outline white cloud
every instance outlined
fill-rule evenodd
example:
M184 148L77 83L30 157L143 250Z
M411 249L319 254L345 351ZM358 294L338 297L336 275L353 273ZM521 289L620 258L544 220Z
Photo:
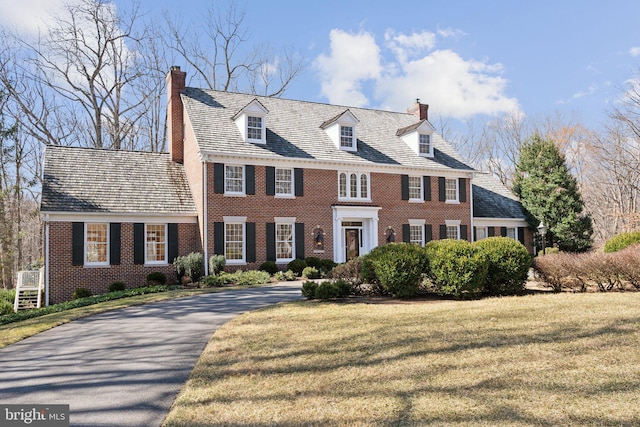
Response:
M629 49L629 54L634 57L640 56L640 46L636 47L633 47Z
M33 35L37 34L39 28L48 27L52 22L52 15L64 7L65 0L22 0L18 1L6 0L0 2L0 24L26 35Z
M316 59L314 64L320 75L321 85L321 93L329 99L331 103L355 106L364 106L368 104L369 100L362 90L362 83L368 80L379 78L382 70L380 50L372 34L362 31L357 34L353 34L337 29L330 31L330 55L321 54Z
M451 28L438 28L437 32L438 36L445 38L455 38L457 39L461 37L466 35L466 34L463 30Z
M581 91L574 94L572 98L574 99L578 99L586 96L594 94L597 90L598 89L597 85L590 85L587 89L586 91Z
M323 95L332 103L360 106L370 106L369 98L374 97L379 107L396 111L404 111L416 97L431 105L431 109L446 117L467 118L477 114L495 114L520 111L517 99L508 97L505 93L508 81L502 77L503 67L500 63L491 64L486 61L467 60L451 50L439 50L431 52L437 41L437 35L426 31L407 35L388 30L385 35L386 58L371 33L350 34L340 30L333 30L330 35L331 41L331 52L327 55L320 55L315 62L320 74ZM363 83L370 83L373 94L364 93Z

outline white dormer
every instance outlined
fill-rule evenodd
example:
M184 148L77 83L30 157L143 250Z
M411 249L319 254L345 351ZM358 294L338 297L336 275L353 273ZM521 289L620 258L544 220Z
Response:
M431 124L426 120L422 120L415 124L398 130L396 134L398 136L418 155L422 157L432 158L434 157L433 136L435 130Z
M266 144L266 117L269 111L256 99L254 99L236 114L232 117L239 129L243 139L245 142L261 144Z
M322 123L320 127L325 130L337 148L341 150L354 152L357 151L357 140L356 127L359 121L349 110L347 110L333 118Z

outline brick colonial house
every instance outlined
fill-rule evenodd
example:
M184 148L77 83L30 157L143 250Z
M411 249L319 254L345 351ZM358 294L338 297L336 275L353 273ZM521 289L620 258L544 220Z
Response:
M207 259L214 254L224 254L228 269L254 269L268 259L284 267L293 259L313 256L344 262L388 242L409 242L424 244L430 240L448 238L474 240L502 234L519 240L532 250L532 232L528 230L522 205L500 183L466 165L450 144L437 134L428 120L428 105L417 103L404 113L357 108L185 87L186 74L174 66L167 75L168 99L168 153L134 152L51 146L46 147L41 210L45 223L47 301L55 303L67 300L78 286L89 287L94 293L105 292L110 282L122 281L131 286L141 285L149 272L160 271L175 279L172 263L175 257L199 250Z

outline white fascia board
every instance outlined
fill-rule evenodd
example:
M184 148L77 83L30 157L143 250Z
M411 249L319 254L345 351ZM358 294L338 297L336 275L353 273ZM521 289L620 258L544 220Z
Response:
M138 214L124 213L123 214L113 213L75 212L43 212L45 222L110 222L133 223L197 223L197 214L154 214L142 213Z
M473 178L474 170L447 168L434 168L414 166L390 165L354 162L350 161L332 160L278 158L274 158L270 156L240 155L236 153L210 152L202 152L202 160L209 163L220 163L240 165L244 165L249 164L257 166L275 166L285 168L297 168L330 170L341 171L346 170L358 172L405 174L417 176L439 176L451 178Z
M528 224L524 218L489 218L473 217L474 226L479 227L528 227Z

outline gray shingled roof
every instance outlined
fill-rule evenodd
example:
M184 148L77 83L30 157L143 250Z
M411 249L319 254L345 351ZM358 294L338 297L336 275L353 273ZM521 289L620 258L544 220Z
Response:
M450 169L473 170L460 157L453 147L437 134L433 134L434 159L420 157L396 135L397 131L420 122L416 116L410 114L266 97L192 88L187 88L182 99L201 151L207 153L225 153L276 159L293 158L326 161L337 161L368 165L377 164L438 169ZM267 145L260 145L244 142L232 117L255 98L269 111L266 119ZM320 125L343 114L347 108L360 121L356 128L357 140L357 152L338 150Z
M488 173L476 173L473 179L473 216L479 218L519 218L524 219L526 216L525 211L518 199L496 178Z
M44 175L41 206L41 212L78 212L143 214L195 214L196 210L185 175L183 166L172 162L168 153L159 153L53 146L47 146L45 153Z

